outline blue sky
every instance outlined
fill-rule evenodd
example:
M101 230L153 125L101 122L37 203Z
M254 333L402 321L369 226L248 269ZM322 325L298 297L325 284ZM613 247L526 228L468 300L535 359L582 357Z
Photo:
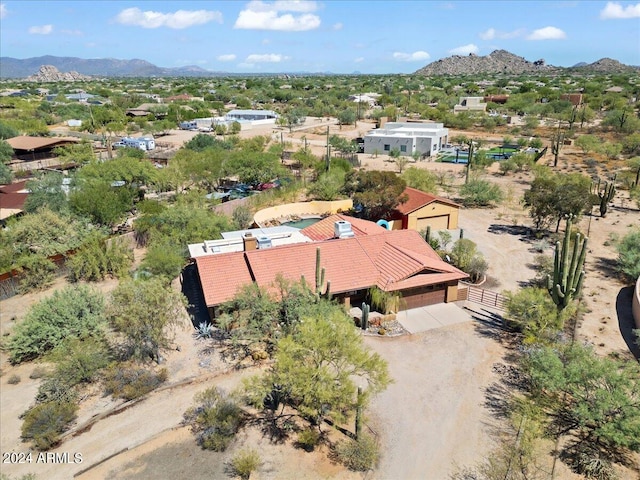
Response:
M47 55L93 58L143 59L162 67L196 65L208 70L247 73L283 72L386 73L410 73L431 62L455 54L485 55L496 49L504 49L532 61L544 58L550 65L569 66L582 61L590 63L606 56L630 65L640 65L640 2L572 1L476 1L288 0L264 1L159 1L149 0L115 1L61 1L3 0L0 4L0 56L26 58Z

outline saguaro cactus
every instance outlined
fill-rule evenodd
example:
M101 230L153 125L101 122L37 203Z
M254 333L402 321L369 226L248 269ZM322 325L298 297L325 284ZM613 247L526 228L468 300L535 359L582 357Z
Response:
M316 279L315 288L317 298L323 297L330 298L330 282L327 282L325 288L325 269L321 267L321 253L320 248L316 248L316 264L315 281Z
M570 252L571 225L572 219L570 215L566 221L566 226L564 239L562 244L558 241L555 248L553 279L549 274L547 277L548 290L559 311L562 310L568 306L575 297L579 295L583 282L585 273L583 268L586 255L588 238L583 238L581 234L577 233L574 242L573 247Z
M552 136L551 143L551 149L554 156L554 167L556 167L558 163L558 159L560 151L564 144L565 133L561 130L559 125L556 133Z
M600 179L594 187L594 192L598 197L600 201L599 208L601 217L605 217L608 209L608 205L612 200L616 192L615 181L616 178L615 175L611 182L611 183L605 181L602 190L600 187Z
M362 388L358 386L357 393L356 415L355 420L355 432L356 440L360 440L360 435L362 431L362 426L363 416L362 412L363 394Z
M431 226L428 225L426 229L425 237L425 241L428 243L430 242L431 238Z

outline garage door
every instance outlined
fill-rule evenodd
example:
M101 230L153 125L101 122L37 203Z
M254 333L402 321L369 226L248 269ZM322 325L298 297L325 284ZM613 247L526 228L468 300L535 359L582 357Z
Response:
M417 221L417 225L416 230L421 231L427 228L427 226L430 226L432 230L443 230L449 228L449 215L442 215L440 216L419 218Z
M446 290L447 289L441 288L438 290L432 290L424 292L411 294L406 294L403 298L403 309L408 309L441 303L444 303Z

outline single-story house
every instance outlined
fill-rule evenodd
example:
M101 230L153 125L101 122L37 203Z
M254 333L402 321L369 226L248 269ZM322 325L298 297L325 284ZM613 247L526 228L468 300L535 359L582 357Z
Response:
M454 229L458 229L458 216L460 205L446 198L424 192L407 186L403 193L408 198L406 202L398 205L393 213L391 214L389 222L392 229L411 229L419 231L423 230L430 226L432 230Z
M369 154L379 153L389 155L391 151L397 150L403 156L411 156L416 152L425 157L437 154L440 149L448 142L448 129L441 123L411 123L387 122L380 128L368 132L364 138L364 153Z
M3 222L7 219L13 216L18 215L23 212L24 204L30 192L26 188L26 179L12 184L0 185L0 222Z
M53 150L57 147L79 143L79 139L71 137L47 137L25 136L18 136L6 140L9 145L14 149L14 158L18 160L29 161L37 160L54 157Z
M484 101L484 97L460 97L458 104L454 106L454 113L467 112L482 112L486 111L486 107L487 105Z
M457 282L469 276L442 260L415 230L384 231L367 235L345 236L345 222L336 222L334 238L321 241L262 248L254 236L244 236L244 251L204 256L194 258L205 302L211 318L215 317L219 305L232 299L243 285L254 283L277 292L273 284L279 275L294 282L303 279L315 289L316 251L320 251L320 264L325 270L325 280L330 283L330 290L334 298L341 302L348 308L365 300L368 290L375 286L387 292L400 292L403 299L403 310L437 303L457 301Z
M227 121L249 121L255 124L264 123L266 124L275 122L278 117L278 114L270 110L253 110L233 109L224 116Z

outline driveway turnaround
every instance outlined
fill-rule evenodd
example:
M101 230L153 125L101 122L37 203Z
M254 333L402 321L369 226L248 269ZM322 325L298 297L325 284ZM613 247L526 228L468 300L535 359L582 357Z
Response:
M433 329L471 321L472 319L468 312L467 312L452 302L433 305L406 310L398 313L396 317L398 321L408 332L412 334Z

